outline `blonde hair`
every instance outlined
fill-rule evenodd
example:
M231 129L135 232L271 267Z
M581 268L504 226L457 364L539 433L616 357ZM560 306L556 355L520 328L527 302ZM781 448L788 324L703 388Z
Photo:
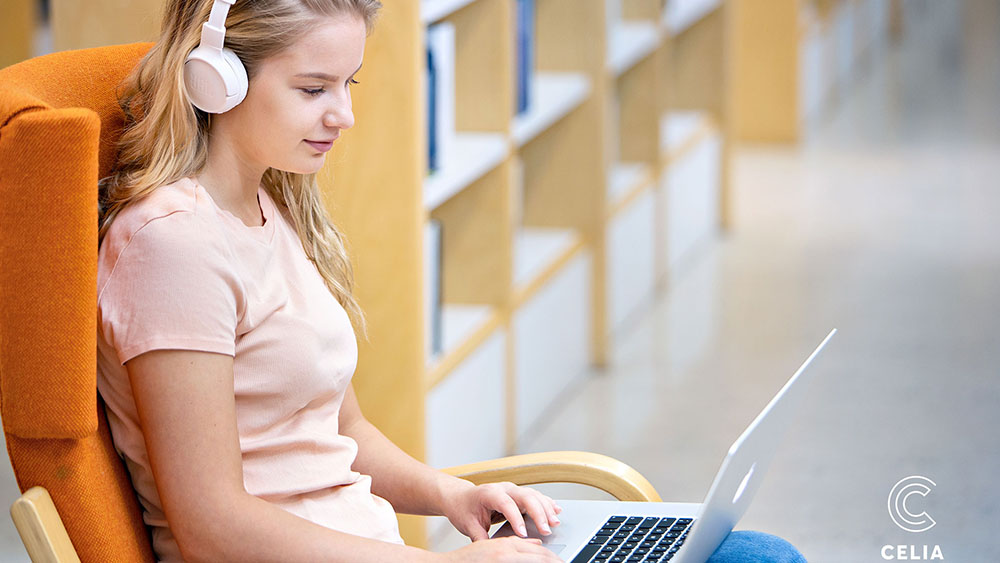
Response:
M144 197L160 186L197 174L205 165L211 116L191 104L184 89L183 74L185 58L199 43L202 24L207 21L214 0L169 0L165 10L160 38L123 83L118 101L125 115L125 124L118 146L117 162L110 175L100 181L100 242L116 217L127 205ZM381 5L378 0L242 0L232 4L226 20L225 46L235 52L246 68L251 84L260 61L281 52L321 22L320 16L353 15L362 20L370 34ZM347 312L357 333L367 336L367 328L363 312L353 296L354 278L344 239L326 213L315 174L297 174L269 168L262 178L262 185L276 202L287 207L306 254L316 266L331 292Z

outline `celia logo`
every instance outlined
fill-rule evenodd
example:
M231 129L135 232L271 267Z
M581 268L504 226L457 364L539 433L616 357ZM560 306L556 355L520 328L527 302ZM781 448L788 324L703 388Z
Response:
M889 495L888 502L888 508L890 516L895 524L907 532L918 533L928 530L936 524L935 520L925 511L916 513L911 509L917 505L917 499L912 499L912 505L908 504L914 495L926 498L937 484L928 478L915 475L902 479L894 485ZM943 554L940 546L936 544L932 547L928 545L884 545L881 550L882 558L886 560L944 560Z
M904 530L910 532L923 532L933 527L937 523L925 511L915 514L910 510L907 503L914 494L925 498L936 484L928 478L921 476L910 476L899 481L891 490L888 501L889 514L895 523Z
M943 554L939 545L931 547L927 545L918 546L912 545L899 545L895 546L891 545L884 545L881 550L882 558L886 560L943 560Z

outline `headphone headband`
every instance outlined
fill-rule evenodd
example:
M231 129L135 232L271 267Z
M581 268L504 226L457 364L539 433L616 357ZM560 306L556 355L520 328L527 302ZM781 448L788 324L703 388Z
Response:
M214 0L209 19L202 27L201 41L200 46L209 47L222 50L226 28L225 27L225 21L231 6L236 0Z
M248 87L248 80L245 68L236 55L229 49L224 49L225 22L231 6L237 0L214 0L208 21L203 24L200 44L188 56L185 62L184 74L186 91L192 103L198 108L209 113L223 113L236 106L245 98Z

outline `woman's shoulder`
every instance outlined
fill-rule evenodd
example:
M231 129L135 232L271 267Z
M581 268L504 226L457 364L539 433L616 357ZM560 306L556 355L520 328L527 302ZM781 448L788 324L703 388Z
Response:
M196 183L189 178L182 178L176 181L157 187L144 197L128 204L117 216L105 236L104 243L128 242L141 230L160 230L169 225L174 237L181 237L184 230L197 230L203 236L208 233L203 232L211 217L205 196L198 188ZM152 224L159 228L149 229Z
M224 235L205 195L190 178L183 178L177 181L160 186L144 197L129 204L121 210L107 231L100 245L99 254L99 271L109 272L114 269L121 257L126 255L168 257L220 256L225 254Z

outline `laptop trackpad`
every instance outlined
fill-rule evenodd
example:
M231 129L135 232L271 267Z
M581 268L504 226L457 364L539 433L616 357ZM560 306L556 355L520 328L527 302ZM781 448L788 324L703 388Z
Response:
M558 555L565 549L567 544L560 544L556 543L550 544L545 542L546 537L539 534L532 521L527 521L526 526L528 529L528 537L538 538L543 540L543 546ZM491 537L498 538L510 536L516 536L510 524L505 522Z

